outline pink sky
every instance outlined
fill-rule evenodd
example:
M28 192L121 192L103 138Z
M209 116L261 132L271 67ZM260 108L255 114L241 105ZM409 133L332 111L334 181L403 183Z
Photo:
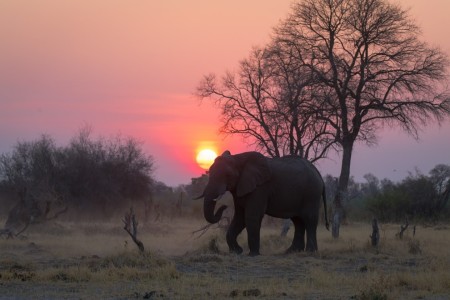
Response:
M202 76L211 72L219 74L236 68L239 60L247 56L252 46L261 45L268 41L273 27L289 12L291 1L271 0L222 1L196 0L109 1L47 0L34 1L16 0L5 0L0 3L0 153L8 152L16 142L38 138L40 134L47 133L54 137L59 145L65 145L85 123L93 127L95 135L110 136L119 133L142 140L145 148L156 160L156 179L171 185L190 182L190 178L201 175L203 171L195 163L196 150L200 145L209 144L221 151L228 149L235 153L247 149L239 138L227 139L218 135L219 110L208 104L200 104L192 95ZM450 122L446 122L440 130L435 125L426 129L418 142L395 130L380 133L379 146L372 148L357 145L351 173L358 179L370 171L377 176L401 179L417 167L426 173L438 163L450 164ZM423 29L424 39L450 53L449 27L450 0L404 0L399 2L411 7L411 13ZM335 157L318 165L322 172L338 175L339 159Z

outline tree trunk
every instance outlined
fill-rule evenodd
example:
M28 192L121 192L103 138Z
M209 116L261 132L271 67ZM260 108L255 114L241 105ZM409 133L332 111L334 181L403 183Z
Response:
M353 142L347 142L343 144L343 152L341 170L340 176L339 178L338 189L334 199L333 208L333 214L332 235L334 239L339 237L340 224L343 216L344 215L343 202L345 199L347 191L350 175L350 168L353 146Z

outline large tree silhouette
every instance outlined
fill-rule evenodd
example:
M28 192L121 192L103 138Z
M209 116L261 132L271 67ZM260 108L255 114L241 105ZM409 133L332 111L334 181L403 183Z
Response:
M226 73L221 79L212 74L205 76L197 88L197 96L215 101L221 107L222 123L221 132L227 134L234 134L241 135L248 144L272 157L279 157L283 155L298 155L310 160L315 161L325 156L335 142L325 119L317 119L318 99L314 96L313 89L317 80L307 67L299 65L297 60L274 48L254 48L248 57L240 62L238 71Z
M420 40L420 30L404 9L385 0L304 0L293 5L291 14L276 28L272 47L288 55L300 65L307 68L320 83L316 85L316 92L322 95L320 110L316 110L319 118L333 128L335 140L342 150L342 162L337 194L334 200L333 227L333 237L339 237L339 224L342 213L342 202L345 197L350 175L350 169L353 147L358 140L371 144L376 141L376 130L384 125L399 126L417 138L419 127L433 121L441 121L450 111L449 97L445 85L447 76L448 58L440 49L431 47Z

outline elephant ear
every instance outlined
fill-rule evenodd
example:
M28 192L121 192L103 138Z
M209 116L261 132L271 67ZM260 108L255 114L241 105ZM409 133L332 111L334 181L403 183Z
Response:
M267 160L263 155L257 152L249 152L245 153L239 154L235 156L240 156L238 159L241 163L243 167L240 176L236 189L236 193L238 197L243 196L251 192L258 186L262 184L270 179L271 173Z

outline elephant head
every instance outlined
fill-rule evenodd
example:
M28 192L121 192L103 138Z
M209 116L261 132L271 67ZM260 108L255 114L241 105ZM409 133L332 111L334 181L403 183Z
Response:
M204 215L206 220L211 223L217 223L221 218L222 214L226 207L224 204L214 213L216 201L227 191L231 192L235 199L250 193L257 187L270 179L270 169L266 158L258 152L248 152L235 155L231 155L230 151L225 151L221 156L217 157L209 170L209 180L203 194L204 200Z

